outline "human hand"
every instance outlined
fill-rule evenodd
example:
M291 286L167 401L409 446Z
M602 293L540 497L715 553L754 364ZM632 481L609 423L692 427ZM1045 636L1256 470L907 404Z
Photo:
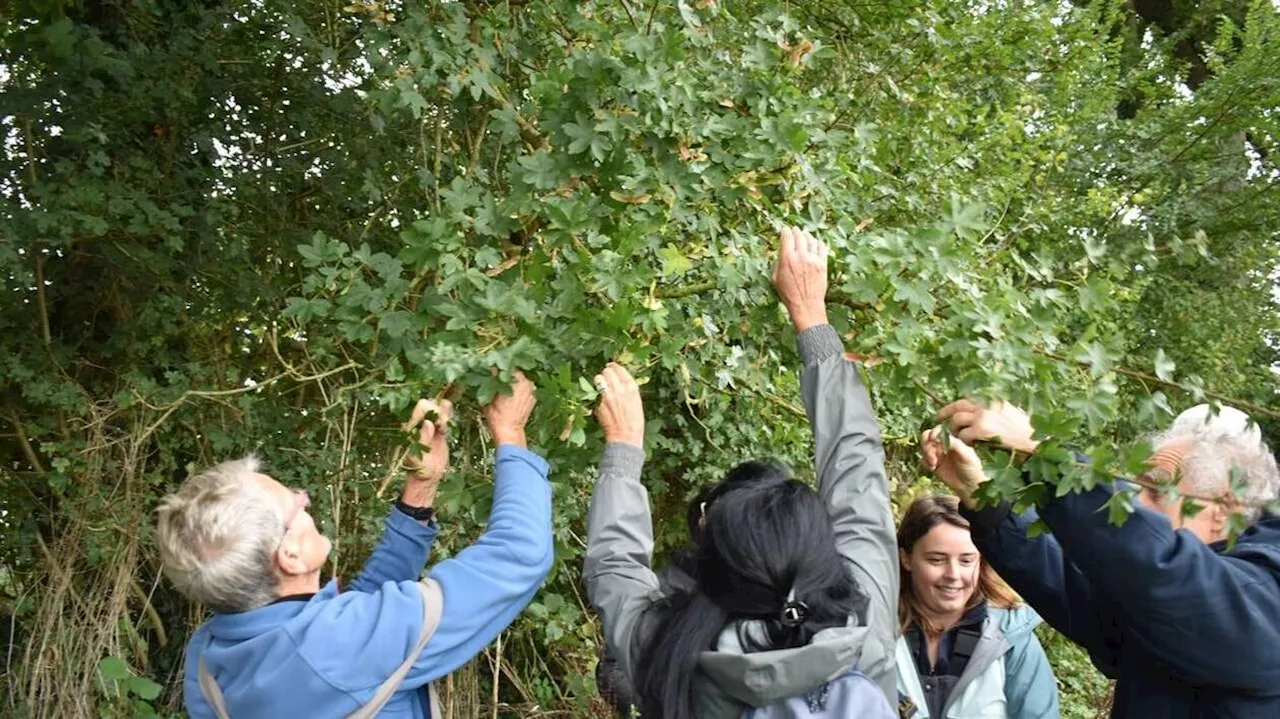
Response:
M596 410L596 416L602 427L607 442L620 442L643 448L644 432L644 418L643 405L637 384L629 372L619 364L610 362L595 379L595 385L600 394L600 402Z
M958 437L948 436L944 447L943 426L938 426L924 433L921 438L922 463L926 469L947 484L967 506L974 506L972 496L981 484L987 480L982 463L974 449Z
M446 398L438 401L419 399L405 428L408 432L417 427L419 450L410 453L403 466L410 471L409 481L440 482L448 468L449 456L447 440L447 429L453 413L453 404Z
M939 421L949 422L951 433L969 444L980 441L991 442L1011 451L1029 454L1033 454L1040 443L1032 439L1035 431L1026 412L1007 402L999 401L986 408L967 399L961 399L941 409L937 415Z
M498 394L484 411L487 423L497 445L510 444L525 447L527 443L525 429L536 402L535 385L518 369L514 374L514 382L511 395Z
M802 332L810 327L827 323L825 298L828 282L827 273L828 247L809 233L792 227L785 227L780 231L779 248L779 257L772 276L772 281L797 330Z

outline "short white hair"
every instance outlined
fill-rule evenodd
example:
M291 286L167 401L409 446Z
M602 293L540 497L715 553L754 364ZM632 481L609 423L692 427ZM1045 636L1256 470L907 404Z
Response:
M276 598L275 552L285 533L284 519L271 495L252 480L260 465L255 457L249 456L238 460L223 462L189 478L177 492L164 498L158 508L157 541L165 574L178 590L188 598L221 612L241 612L267 605Z
M1276 501L1280 491L1280 474L1275 457L1264 441L1261 431L1247 414L1233 407L1221 406L1215 411L1209 404L1201 404L1186 410L1176 418L1168 430L1156 436L1152 443L1155 448L1173 440L1190 439L1192 443L1181 464L1182 475L1190 480L1196 493L1202 496L1218 496L1231 490L1230 481L1233 466L1242 474L1243 482L1233 498L1244 506L1245 517L1251 522L1256 520L1264 507Z

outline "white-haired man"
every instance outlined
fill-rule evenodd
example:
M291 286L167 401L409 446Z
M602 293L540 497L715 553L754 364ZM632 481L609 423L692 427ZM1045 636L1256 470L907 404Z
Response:
M975 511L971 494L986 479L979 459L967 442L994 441L1017 453L1030 455L1038 449L1027 414L1006 403L985 408L964 399L941 410L938 419L949 422L951 436L945 449L939 426L922 437L923 462L965 500L973 538L985 560L1053 626L1088 651L1096 666L1118 682L1111 717L1280 717L1280 519L1266 514L1261 507L1276 500L1280 477L1274 457L1246 415L1228 407L1216 414L1203 404L1180 415L1167 432L1156 437L1146 484L1176 483L1180 498L1156 489L1141 489L1138 509L1122 527L1112 526L1105 508L1115 489L1106 485L1050 499L1039 514L1052 532L1033 538L1026 535L1032 516L1013 513L1007 504ZM1232 547L1227 546L1231 514L1242 511L1251 524ZM1192 516L1183 509L1190 496L1203 508ZM1233 493L1231 479L1236 472L1242 481Z
M380 714L415 718L437 716L431 682L462 666L494 639L528 604L550 570L553 556L550 497L546 461L526 448L525 427L535 402L533 385L520 373L510 395L497 397L484 413L497 446L494 497L487 529L473 545L437 565L420 581L436 531L431 505L448 463L446 436L452 405L420 400L410 421L427 451L410 462L411 473L374 551L359 576L340 593L335 580L321 586L320 573L332 546L310 517L306 492L291 490L259 471L253 458L219 464L188 479L177 493L163 499L158 512L157 540L167 577L189 598L215 610L212 618L195 631L186 648L184 704L194 718L371 717Z

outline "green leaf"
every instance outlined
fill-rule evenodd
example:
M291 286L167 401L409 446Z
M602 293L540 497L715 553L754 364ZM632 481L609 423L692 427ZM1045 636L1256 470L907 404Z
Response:
M692 268L693 264L678 248L672 245L666 245L657 252L662 263L661 276L666 278L686 272Z
M108 656L99 661L99 672L104 679L111 681L119 681L131 677L132 673L124 660L114 656Z
M142 677L130 677L125 683L128 689L135 695L144 700L149 701L156 699L160 694L163 687L158 683L148 678Z

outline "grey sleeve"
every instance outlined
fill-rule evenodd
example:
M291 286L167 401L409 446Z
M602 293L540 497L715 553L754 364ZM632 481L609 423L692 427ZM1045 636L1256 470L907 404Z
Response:
M801 381L803 398L815 439L815 458L820 494L829 509L838 549L848 562L858 584L869 597L868 623L870 640L879 646L866 647L858 668L879 685L894 706L897 698L894 658L899 577L896 537L879 427L866 390L853 363L845 359L840 338L830 325L819 325L802 332L797 340L804 365Z
M658 578L652 570L653 533L648 494L639 479L645 456L641 448L621 443L608 443L604 450L588 516L588 545L584 571L587 596L601 617L608 650L627 677L634 677L635 636L644 614L659 592Z

